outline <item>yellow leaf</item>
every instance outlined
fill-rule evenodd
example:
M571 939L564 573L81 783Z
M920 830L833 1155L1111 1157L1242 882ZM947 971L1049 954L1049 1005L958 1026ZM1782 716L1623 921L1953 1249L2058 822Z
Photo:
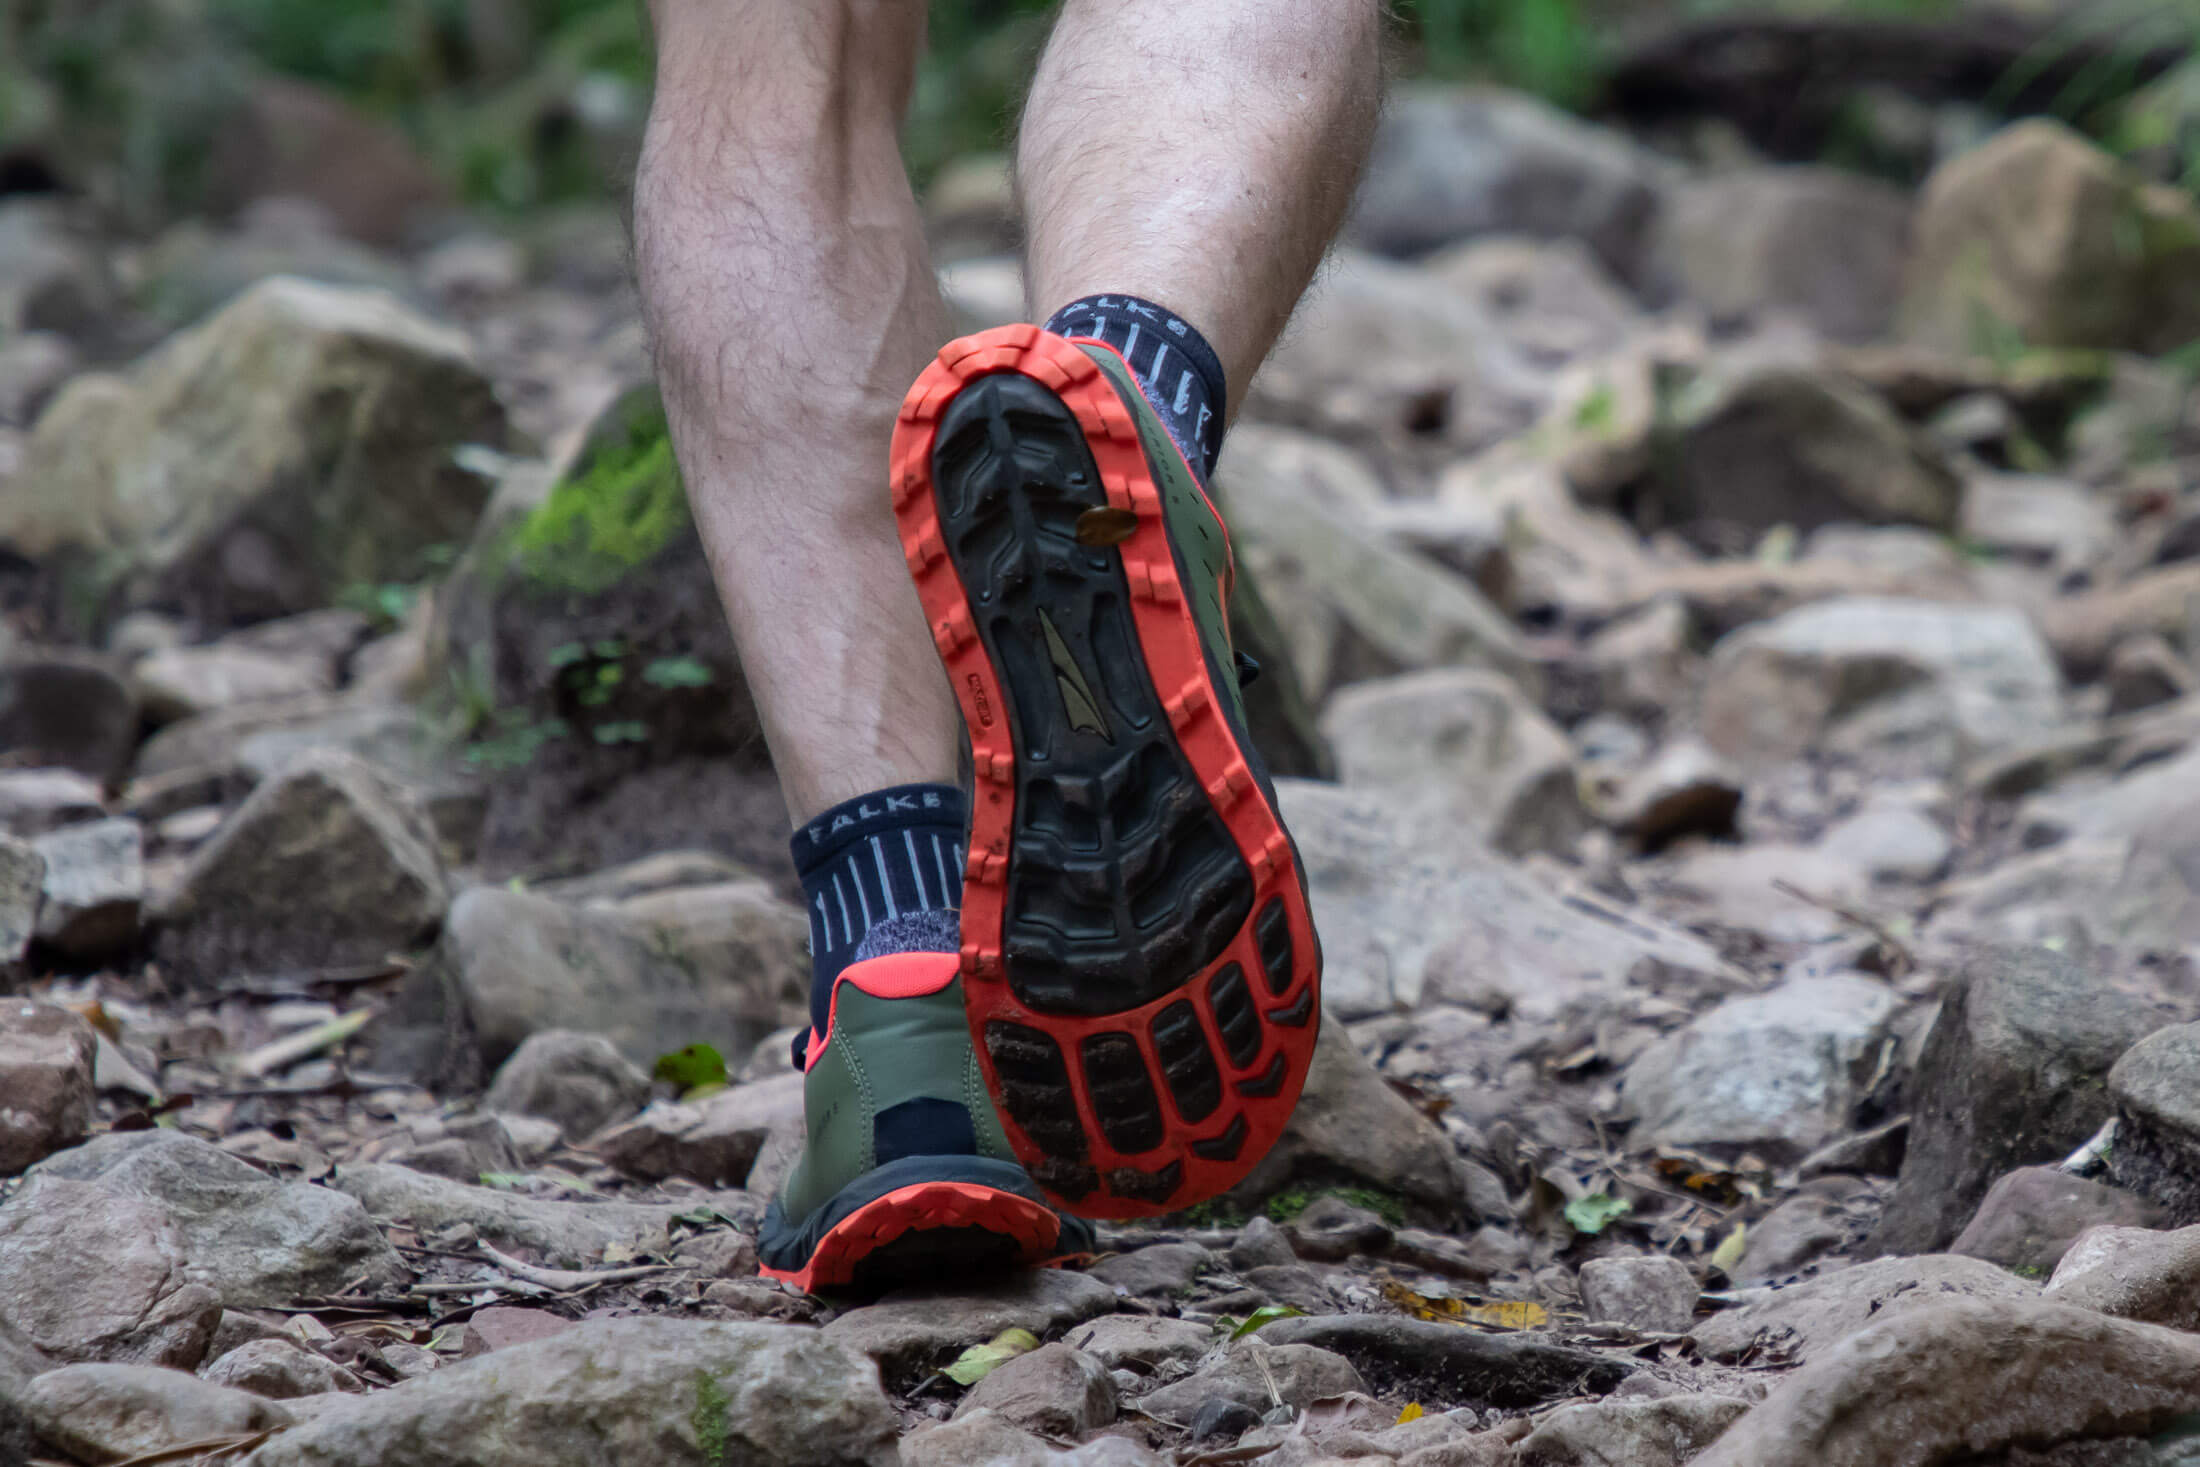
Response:
M1395 1424L1402 1425L1422 1418L1424 1410L1420 1403L1416 1401L1408 1403L1401 1411Z
M975 1385L1000 1364L1039 1347L1038 1338L1026 1329L1011 1327L1003 1331L987 1344L970 1347L942 1372L950 1379L965 1386Z
M1711 1264L1724 1272L1730 1273L1741 1260L1747 1248L1747 1223L1737 1222L1734 1228L1712 1253L1710 1260Z
M1414 1317L1428 1321L1476 1325L1506 1330L1522 1330L1548 1323L1548 1313L1541 1305L1524 1301L1502 1301L1478 1305L1454 1298L1422 1295L1394 1281L1386 1281L1382 1287L1383 1296Z

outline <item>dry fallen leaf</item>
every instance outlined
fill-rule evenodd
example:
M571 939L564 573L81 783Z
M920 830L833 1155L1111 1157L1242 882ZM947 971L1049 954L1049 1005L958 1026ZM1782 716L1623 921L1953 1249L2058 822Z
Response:
M1453 1298L1423 1295L1393 1280L1381 1286L1385 1298L1416 1318L1428 1321L1473 1325L1508 1331L1518 1331L1538 1327L1548 1322L1548 1312L1542 1305L1527 1301L1498 1301L1476 1304Z
M1739 1263L1746 1252L1747 1242L1747 1223L1737 1222L1733 1229L1711 1254L1710 1263L1723 1272L1730 1273Z

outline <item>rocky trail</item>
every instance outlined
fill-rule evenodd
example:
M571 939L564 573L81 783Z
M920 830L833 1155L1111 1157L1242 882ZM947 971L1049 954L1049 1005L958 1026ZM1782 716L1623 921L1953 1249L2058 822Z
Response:
M1161 1223L1103 1229L1099 1257L864 1301L804 1297L758 1275L752 1230L801 1143L801 1079L786 1066L809 971L775 788L665 439L616 216L578 211L390 251L292 198L132 244L50 198L0 198L0 1463L362 1467L785 1463L1772 1467L1776 1465L2200 1463L2200 401L2186 344L2200 338L2200 205L2052 122L2015 122L1948 154L1917 192L1824 168L1695 160L1496 90L1419 87L1394 99L1346 242L1253 390L1218 476L1243 571L1239 634L1267 669L1252 691L1328 954L1324 1045L1292 1132L1240 1192ZM1004 172L971 159L929 190L944 287L965 327L1022 314Z

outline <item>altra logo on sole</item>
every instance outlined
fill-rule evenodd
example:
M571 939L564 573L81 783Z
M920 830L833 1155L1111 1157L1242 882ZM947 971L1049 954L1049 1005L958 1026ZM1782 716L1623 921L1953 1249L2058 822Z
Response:
M1042 608L1037 616L1056 675L1057 690L1070 726L1078 731L1093 733L1112 744L1112 734L1082 671L1048 613Z

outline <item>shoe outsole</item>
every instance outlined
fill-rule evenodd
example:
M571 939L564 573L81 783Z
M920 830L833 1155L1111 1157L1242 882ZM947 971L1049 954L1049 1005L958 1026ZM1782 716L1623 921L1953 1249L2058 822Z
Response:
M851 1291L874 1295L895 1286L969 1276L984 1277L1007 1268L1040 1264L1054 1255L1062 1230L1058 1215L1039 1201L966 1181L927 1181L898 1188L859 1208L824 1234L801 1269L782 1269L764 1265L759 1271L809 1293Z
M1220 681L1228 652L1204 647L1157 482L1133 414L1101 367L1078 346L1029 326L1006 326L949 344L904 400L892 451L893 501L905 554L969 729L976 780L962 919L963 990L982 1069L1019 1158L1050 1197L1082 1216L1127 1218L1172 1212L1224 1191L1243 1178L1283 1131L1299 1096L1317 1038L1319 957L1296 859Z

